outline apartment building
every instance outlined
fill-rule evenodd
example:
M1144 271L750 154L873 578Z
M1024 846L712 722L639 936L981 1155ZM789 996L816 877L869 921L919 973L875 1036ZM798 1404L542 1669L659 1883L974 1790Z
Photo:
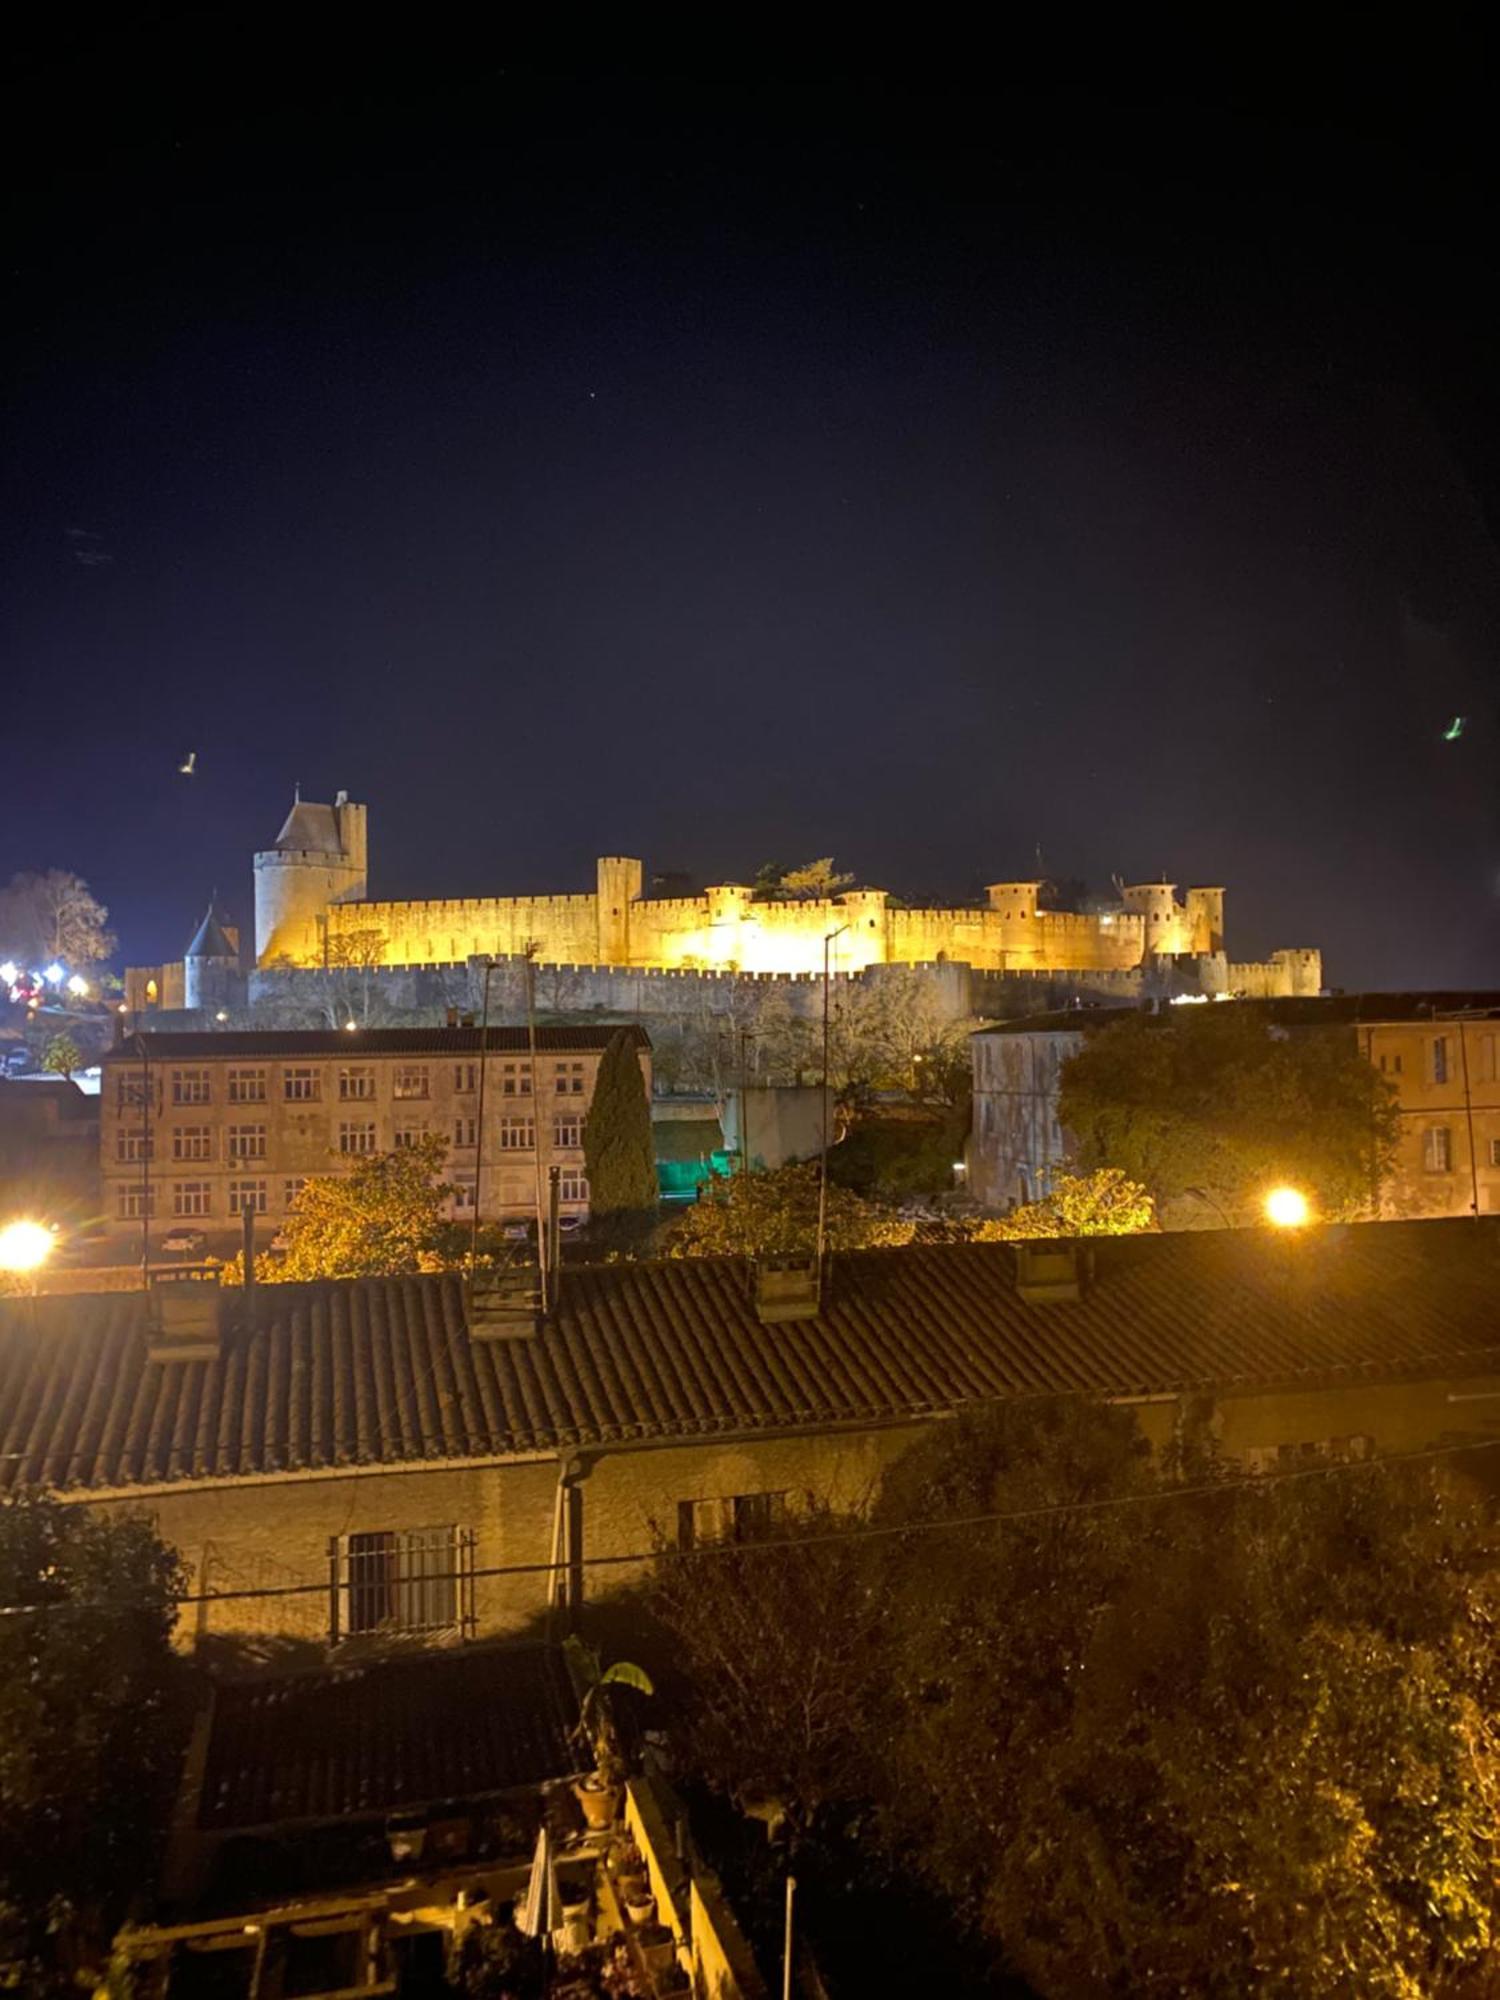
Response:
M451 1210L460 1220L474 1215L476 1193L483 1221L504 1220L534 1212L538 1173L558 1165L563 1212L582 1216L589 1204L582 1135L601 1058L617 1026L537 1028L535 1065L525 1028L473 1027L147 1034L133 1036L103 1058L100 1142L106 1228L113 1236L158 1239L176 1227L237 1239L246 1208L273 1230L308 1177L349 1171L359 1159L439 1136L448 1147L444 1178L456 1188ZM646 1086L650 1090L650 1042L642 1028L630 1027Z
M1500 992L1345 995L1226 1003L1250 1008L1283 1034L1316 1029L1346 1031L1396 1091L1401 1133L1393 1166L1379 1190L1374 1212L1382 1219L1500 1214ZM967 1159L969 1188L985 1206L1002 1209L1040 1198L1072 1160L1072 1141L1057 1117L1062 1071L1087 1036L1131 1010L1100 1007L1001 1023L972 1035L973 1124ZM1171 1009L1154 1016L1169 1021Z

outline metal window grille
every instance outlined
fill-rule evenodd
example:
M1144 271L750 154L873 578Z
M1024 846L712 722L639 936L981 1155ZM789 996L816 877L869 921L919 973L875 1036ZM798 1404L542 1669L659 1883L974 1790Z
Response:
M335 1640L376 1635L394 1636L472 1632L474 1625L473 1579L475 1538L472 1530L444 1526L402 1531L363 1532L336 1538L330 1549L332 1635Z

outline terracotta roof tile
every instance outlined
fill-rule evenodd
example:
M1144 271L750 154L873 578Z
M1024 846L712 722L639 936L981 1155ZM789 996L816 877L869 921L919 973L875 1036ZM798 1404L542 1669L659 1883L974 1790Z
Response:
M1057 1392L1133 1396L1206 1388L1500 1369L1500 1218L1326 1228L1290 1240L1257 1232L1206 1232L1096 1242L1094 1278L1078 1303L1029 1305L1017 1293L1010 1245L926 1244L835 1258L823 1311L811 1320L763 1326L754 1313L742 1261L707 1259L566 1269L557 1314L533 1340L471 1342L459 1278L439 1276L259 1288L252 1331L232 1334L219 1359L166 1365L146 1361L142 1296L58 1297L0 1302L0 1480L99 1489L364 1464L507 1456L572 1444L888 1421L992 1399ZM244 1295L229 1292L223 1306L237 1327Z

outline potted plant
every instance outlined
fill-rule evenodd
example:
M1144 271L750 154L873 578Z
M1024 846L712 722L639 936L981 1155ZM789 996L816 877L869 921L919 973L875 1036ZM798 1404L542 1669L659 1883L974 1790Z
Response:
M675 1961L675 1941L671 1930L661 1923L654 1921L641 1926L637 1933L637 1941L648 1972L657 1985Z
M644 1859L634 1841L625 1841L617 1851L614 1858L614 1868L619 1892L622 1902L633 1893L639 1894L648 1888L648 1875Z
M580 1720L575 1734L583 1744L592 1748L596 1769L578 1781L574 1788L588 1828L599 1832L615 1821L628 1769L621 1745L619 1725L612 1703L612 1690L622 1684L648 1695L654 1692L653 1684L643 1668L627 1661L617 1661L604 1668L596 1651L575 1635L570 1635L563 1648L580 1695Z
M625 1913L630 1924L637 1928L652 1925L656 1915L656 1899L647 1889L642 1889L625 1899Z

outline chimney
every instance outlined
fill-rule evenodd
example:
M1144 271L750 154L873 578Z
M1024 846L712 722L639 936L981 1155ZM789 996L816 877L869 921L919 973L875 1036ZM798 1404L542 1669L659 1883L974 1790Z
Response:
M752 1261L752 1299L757 1318L765 1325L815 1318L820 1310L821 1292L818 1258L813 1251L762 1255Z
M527 1262L473 1273L463 1291L470 1339L477 1342L523 1340L535 1337L543 1325L540 1266Z
M1033 1305L1079 1301L1092 1270L1092 1252L1077 1240L1055 1238L1018 1241L1014 1244L1016 1289L1022 1301Z
M459 1008L450 1005L446 1010L445 1017L445 1026L450 1029L456 1029L459 1025Z
M216 1268L209 1266L184 1266L153 1273L148 1297L147 1340L147 1361L166 1364L217 1360L223 1349L225 1328L222 1297Z

